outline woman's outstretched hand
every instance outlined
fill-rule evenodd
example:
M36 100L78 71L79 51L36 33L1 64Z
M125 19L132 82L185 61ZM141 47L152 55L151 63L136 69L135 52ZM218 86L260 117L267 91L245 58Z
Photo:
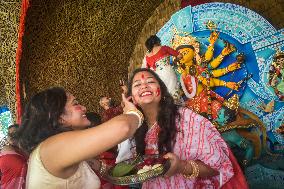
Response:
M170 163L171 165L169 169L165 174L164 176L166 177L170 177L176 174L182 173L184 169L185 163L181 160L180 160L178 156L173 153L168 153L164 155L164 158L170 160Z
M121 105L123 109L124 114L125 113L130 110L135 110L137 109L133 102L132 101L132 96L130 96L126 98L125 94L123 92L122 94L122 98Z

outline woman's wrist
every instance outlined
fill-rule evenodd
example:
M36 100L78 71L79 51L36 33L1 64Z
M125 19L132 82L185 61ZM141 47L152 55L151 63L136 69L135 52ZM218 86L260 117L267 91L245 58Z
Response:
M180 165L182 165L180 170L180 174L185 175L191 174L192 172L192 170L190 166L189 165L187 160L182 160L182 164Z
M179 160L181 161L179 169L179 173L183 175L187 173L188 173L187 166L187 161L185 160Z
M192 160L188 160L190 161L184 161L186 162L182 173L181 174L187 179L193 179L198 177L200 172L200 170L198 164L194 161Z
M131 109L127 111L123 114L134 115L136 115L138 118L138 127L137 125L138 129L142 124L144 120L144 116L143 116L142 112L137 109Z

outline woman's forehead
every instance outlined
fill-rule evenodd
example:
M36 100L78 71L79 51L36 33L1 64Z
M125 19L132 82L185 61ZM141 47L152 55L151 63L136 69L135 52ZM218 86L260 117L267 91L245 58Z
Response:
M135 75L133 81L134 79L134 81L138 79L152 78L156 79L155 78L151 73L146 71L141 71L143 72L140 72Z

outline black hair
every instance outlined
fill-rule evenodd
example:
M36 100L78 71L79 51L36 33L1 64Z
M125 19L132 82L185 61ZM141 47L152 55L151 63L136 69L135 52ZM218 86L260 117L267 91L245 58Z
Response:
M176 51L180 50L184 48L189 48L193 50L195 50L195 48L191 45L181 45L177 47L176 50Z
M39 144L43 141L51 136L55 135L62 132L71 130L71 128L64 127L60 122L60 116L64 113L65 107L67 100L67 96L66 91L62 88L58 87L54 87L35 94L27 104L24 111L21 122L21 125L15 134L15 140L18 144L20 148L27 153L29 153Z
M13 124L9 126L8 125L8 130L7 136L12 138L13 139L17 130L18 128L19 130L19 124ZM15 128L15 131L11 132L9 132L10 129L14 128Z
M145 45L148 51L151 52L154 46L156 45L160 45L161 41L160 38L155 35L152 35L146 40Z
M101 123L101 117L98 113L92 112L87 112L86 115L87 119L91 122L91 126L89 127L94 127L100 125Z
M146 71L152 74L158 82L160 86L161 92L161 100L159 105L160 107L159 109L157 122L160 128L160 131L158 137L158 149L160 154L168 152L172 152L175 141L177 131L175 123L177 116L179 117L178 108L174 103L174 99L168 91L166 86L164 83L155 72L149 69L145 68L139 68L134 71L128 83L128 96L130 96L132 92L133 79L136 74L140 72ZM146 145L144 140L148 129L148 127L145 120L142 125L136 132L134 136L136 144L136 148L137 154L141 154L141 155L145 154L145 147ZM141 108L139 109L143 112Z
M18 129L19 128L19 124L13 124L9 126L8 125L8 130L12 128L14 128Z

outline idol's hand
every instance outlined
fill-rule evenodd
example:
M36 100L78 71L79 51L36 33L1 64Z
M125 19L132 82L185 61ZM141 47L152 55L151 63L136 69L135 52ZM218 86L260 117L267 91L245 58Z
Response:
M183 58L183 55L180 53L177 57L178 61L179 60Z
M233 63L229 65L228 68L228 69L230 72L235 70L241 68L240 64L238 63Z
M234 47L235 46L227 42L225 48L222 50L221 55L225 56L230 54L232 52L236 50L236 48Z
M219 36L219 35L220 34L215 31L213 31L210 36L209 41L212 46L217 40Z
M239 86L240 87L238 83L234 82L227 82L227 84L226 84L228 88L238 91Z

